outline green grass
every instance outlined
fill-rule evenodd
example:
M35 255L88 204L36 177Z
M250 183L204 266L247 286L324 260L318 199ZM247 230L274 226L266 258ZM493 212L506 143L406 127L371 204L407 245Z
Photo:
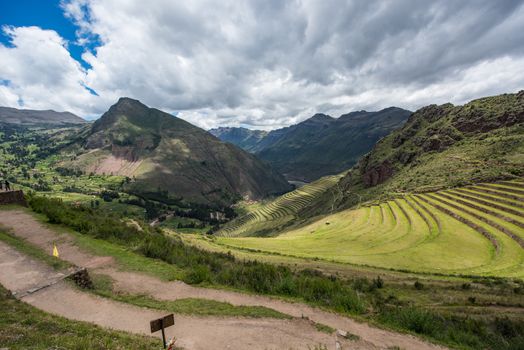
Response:
M90 323L68 320L64 318L48 314L20 301L8 296L7 292L0 284L0 346L10 349L79 349L145 349L160 349L161 341L153 338L104 329Z
M329 326L325 325L321 323L315 323L315 326L318 331L323 332L328 334L332 334L337 330Z
M84 235L69 231L69 232L75 239L75 243L80 247L96 255L103 256L112 256L117 262L119 267L125 270L130 271L146 273L159 278L165 281L179 280L185 277L184 270L179 268L175 265L167 263L161 260L148 258L141 255L129 248L113 243L108 242L102 239L97 239Z
M217 237L215 242L226 247L313 259L410 271L454 275L476 275L524 278L524 250L517 238L524 238L524 222L517 209L510 212L496 202L485 198L483 203L463 199L448 190L431 194L410 195L353 210L347 210L326 216L302 227L285 231L275 237ZM478 231L477 226L495 238L498 248ZM506 181L504 188L519 188ZM458 218L450 216L445 210L453 212ZM473 217L467 213L471 212L482 218ZM476 227L470 225L461 219L465 219Z

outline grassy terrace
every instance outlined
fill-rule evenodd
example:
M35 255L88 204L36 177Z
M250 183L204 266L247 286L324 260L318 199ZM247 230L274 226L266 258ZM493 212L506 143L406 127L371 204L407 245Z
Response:
M327 191L337 183L342 175L324 177L314 182L286 194L266 204L255 206L244 215L238 218L221 229L218 234L221 236L232 237L242 236L248 234L258 233L260 235L264 235L276 228L284 226L296 218L296 214L302 209L307 206L316 195Z
M218 237L215 242L229 247L254 250L304 258L315 258L337 262L419 272L450 274L524 278L524 182L519 180L489 184L484 184L430 193L407 195L392 200L353 210L348 210L330 215L298 229L291 229L276 237L267 238L257 237ZM235 230L244 234L255 224L245 223ZM283 213L284 209L278 208L279 199L272 203L272 213ZM274 220L266 215L259 219L258 227L264 226L261 220Z

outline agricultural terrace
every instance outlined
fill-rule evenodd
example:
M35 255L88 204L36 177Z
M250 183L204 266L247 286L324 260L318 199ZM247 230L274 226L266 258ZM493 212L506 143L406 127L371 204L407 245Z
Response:
M277 198L269 203L248 209L248 213L238 218L225 226L218 232L218 236L232 237L243 236L248 234L263 233L270 231L283 226L296 218L296 214L314 200L315 197L336 185L343 175L335 175L333 176L327 176Z
M511 277L524 278L524 179L483 184L423 194L410 194L388 201L330 215L299 229L293 229L273 238L247 237L219 237L216 242L231 247L258 250L291 256L324 259L330 261L430 273ZM247 227L241 232L248 232Z

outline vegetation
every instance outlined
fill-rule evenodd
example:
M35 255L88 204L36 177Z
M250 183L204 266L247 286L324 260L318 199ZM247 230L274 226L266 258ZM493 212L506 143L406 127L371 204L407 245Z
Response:
M116 217L90 208L69 206L58 200L41 197L31 197L28 202L36 212L46 215L51 223L67 225L81 233L129 247L149 258L159 259L174 265L185 271L183 279L189 284L213 284L251 291L256 293L299 298L305 301L342 312L360 313L365 310L365 304L351 287L336 277L329 278L309 270L295 272L284 266L276 266L255 261L237 261L232 255L219 253L209 253L184 244L179 238L167 236L156 230L150 230L146 227L141 229L125 224Z
M104 329L90 323L69 320L43 312L10 296L4 288L0 285L0 345L12 349L84 349L158 349L161 342L157 339Z
M270 238L248 237L235 238L229 237L218 237L215 242L230 247L262 251L300 257L325 259L331 261L411 271L442 274L499 276L524 278L524 197L522 189L523 184L520 180L493 184L485 184L430 193L400 196L394 199L355 209L339 212L322 218L306 226L286 231L278 236Z
M163 260L174 265L179 276L188 282L236 288L261 294L275 295L294 298L341 312L349 312L397 329L416 333L442 342L446 344L467 349L475 349L487 339L492 349L512 349L520 347L522 340L519 332L522 326L521 318L477 317L462 313L451 313L446 310L421 309L411 302L396 297L406 292L405 287L390 285L383 278L375 278L372 282L362 278L354 279L347 279L334 276L327 276L318 271L312 270L294 271L284 266L275 266L265 263L239 260L227 253L212 253L186 245L178 238L165 236L155 230L138 231L139 239L122 241L119 237L128 237L116 229L114 236L105 238L146 256ZM29 201L36 210L45 214L46 208L58 207L63 216L62 224L75 225L82 223L92 209L72 207L59 201L50 204L51 199L33 198ZM478 286L491 286L502 293L518 293L522 286L516 281L478 280L474 287L459 283L456 288L445 292L475 295L480 306L493 301L483 299L485 292L477 294ZM411 293L442 294L429 292L442 287L424 282L424 290L419 290L410 286ZM125 296L130 302L145 303L157 303L140 296ZM438 333L428 329L425 324L433 319L440 320ZM144 258L142 265L157 264L154 260ZM193 301L189 301L189 306L194 308ZM506 295L499 300L508 300ZM405 312L406 308L413 311L409 313ZM103 224L103 220L93 224ZM100 212L97 216L105 215Z
M225 225L216 235L230 237L249 235L267 236L291 224L296 222L299 211L304 208L320 194L331 190L336 184L342 175L336 176L328 176L283 195L265 204L252 206L247 208L248 212Z

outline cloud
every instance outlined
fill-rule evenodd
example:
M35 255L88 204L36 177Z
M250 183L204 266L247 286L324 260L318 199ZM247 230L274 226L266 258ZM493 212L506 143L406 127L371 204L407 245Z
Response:
M10 39L10 46L0 45L0 80L6 81L0 88L0 105L41 109L69 110L81 114L88 114L92 105L92 95L84 88L86 75L79 63L71 57L67 48L67 43L53 30L43 30L38 27L13 27L5 26L1 29Z
M64 12L77 26L78 43L87 45L82 57L91 67L85 71L67 52L67 44L56 33L35 28L8 28L14 47L0 47L0 58L29 63L36 61L45 74L36 78L32 64L16 64L8 71L0 67L0 79L10 80L10 85L0 87L0 103L13 103L13 94L32 107L51 105L90 115L101 113L120 96L136 97L148 105L172 112L202 127L233 125L270 129L298 122L317 112L323 112L336 116L358 109L374 110L392 105L414 109L429 103L453 102L458 104L480 96L516 91L524 87L524 9L521 1L493 1L487 0L422 2L414 0L376 1L235 1L181 1L157 0L144 6L142 1L92 0L69 0L61 2ZM29 49L36 41L48 54L41 59ZM41 98L34 86L46 85L50 91ZM93 89L99 96L90 93L83 86ZM99 46L91 49L93 41Z

